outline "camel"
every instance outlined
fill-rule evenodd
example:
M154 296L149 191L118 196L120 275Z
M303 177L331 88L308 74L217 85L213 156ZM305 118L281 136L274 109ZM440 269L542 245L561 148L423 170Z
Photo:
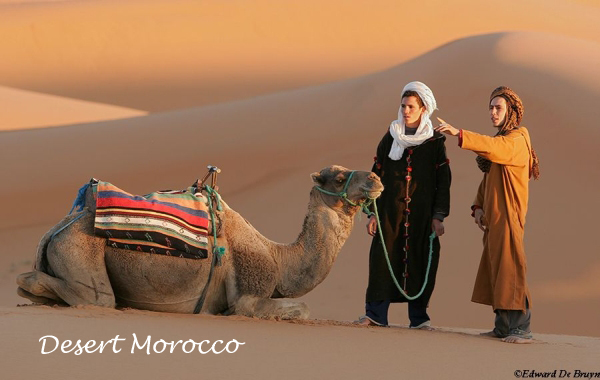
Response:
M246 220L224 202L219 217L222 221L218 244L226 249L221 266L215 267L200 314L238 315L271 319L305 319L310 315L306 303L289 299L303 296L322 282L329 273L343 245L351 233L354 218L364 200L377 198L383 190L379 177L372 172L354 171L335 165L311 174L314 183L302 229L296 241L290 244L279 244L264 237ZM105 238L94 236L94 221L96 204L93 192L89 188L85 195L85 208L66 217L43 236L38 247L33 271L21 274L17 277L18 294L34 302L43 304L94 305L111 308L118 306L164 312L192 313L207 281L211 265L210 259L193 260L114 248L107 245ZM347 199L329 193L341 193L346 186ZM84 214L71 224L67 224L82 213ZM317 187L330 192L323 193Z

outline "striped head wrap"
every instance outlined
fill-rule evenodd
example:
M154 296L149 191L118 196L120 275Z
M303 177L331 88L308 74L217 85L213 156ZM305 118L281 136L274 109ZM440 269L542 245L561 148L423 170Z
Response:
M489 103L496 97L501 97L506 100L507 109L503 124L500 127L498 133L494 136L501 136L506 134L512 130L519 127L524 114L524 109L523 104L519 96L511 89L505 86L500 86L493 90L490 96ZM531 171L531 175L537 180L539 177L539 161L536 153L532 147L531 152L533 159L533 163ZM491 165L491 161L477 155L476 161L479 168L485 173L489 172Z

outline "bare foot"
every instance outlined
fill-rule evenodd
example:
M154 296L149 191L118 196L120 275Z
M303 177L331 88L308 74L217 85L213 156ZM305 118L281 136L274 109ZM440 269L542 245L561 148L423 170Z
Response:
M520 337L518 336L512 335L502 339L503 342L509 343L524 344L528 344L533 343L533 339L529 338L530 339Z

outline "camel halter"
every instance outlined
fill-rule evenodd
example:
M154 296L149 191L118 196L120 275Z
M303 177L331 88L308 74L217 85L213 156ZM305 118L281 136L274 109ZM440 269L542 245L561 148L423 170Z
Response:
M414 300L420 297L423 293L427 284L431 266L433 251L433 241L436 236L435 230L429 237L429 249L428 262L424 282L418 294L414 296L409 296L401 287L393 271L384 239L377 207L377 203L374 198L369 197L366 191L365 192L368 201L363 200L356 203L352 201L348 198L347 191L350 181L356 171L352 171L350 174L342 191L337 193L327 191L316 185L313 187L325 194L340 197L352 206L360 206L365 213L369 216L375 215L377 222L377 228L379 233L379 237L383 246L384 254L390 274L395 285L401 294L408 300ZM373 203L374 212L372 212L367 208Z
M352 206L357 207L361 207L364 212L368 215L370 215L370 210L369 212L368 207L374 202L375 198L370 198L366 191L364 193L368 200L363 200L356 202L351 201L348 197L347 191L351 180L353 176L356 171L351 171L341 192L336 193L325 190L320 187L315 185L314 187L321 192L328 195L337 196L341 198L345 201Z

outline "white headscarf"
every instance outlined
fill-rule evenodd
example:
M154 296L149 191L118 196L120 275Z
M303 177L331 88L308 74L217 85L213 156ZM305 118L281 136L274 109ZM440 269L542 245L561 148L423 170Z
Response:
M421 116L421 120L416 132L414 135L405 135L405 125L401 105L398 112L398 119L391 122L389 129L394 141L388 156L393 160L400 160L406 147L419 145L433 136L434 131L430 117L433 112L437 107L436 100L430 88L421 82L415 81L407 84L402 91L402 95L407 91L415 91L419 96L423 102L426 108Z

